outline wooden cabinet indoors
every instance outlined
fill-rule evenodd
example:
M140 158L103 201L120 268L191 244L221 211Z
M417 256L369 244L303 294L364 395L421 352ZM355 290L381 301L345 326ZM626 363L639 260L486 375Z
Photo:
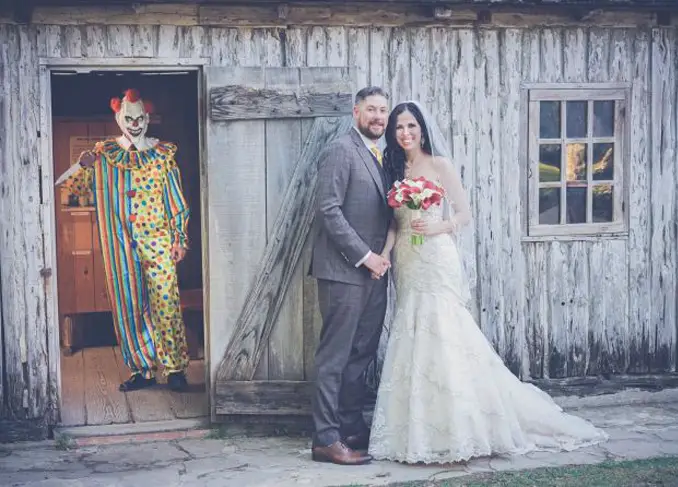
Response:
M91 313L111 312L106 287L106 279L100 246L95 212L92 199L74 197L62 186L55 188L58 203L56 211L57 236L58 299L62 348L68 353L78 344L81 328L78 322L91 318ZM54 161L56 178L76 161L81 151L91 148L95 142L109 136L115 136L119 131L115 122L56 119L54 123Z

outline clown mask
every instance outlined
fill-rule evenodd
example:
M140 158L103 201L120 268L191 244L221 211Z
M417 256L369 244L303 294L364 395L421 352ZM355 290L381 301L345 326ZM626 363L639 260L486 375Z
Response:
M113 98L111 101L111 106L115 114L116 121L125 137L137 148L141 148L145 146L145 138L150 118L150 105L143 102L136 90L127 90L123 98Z

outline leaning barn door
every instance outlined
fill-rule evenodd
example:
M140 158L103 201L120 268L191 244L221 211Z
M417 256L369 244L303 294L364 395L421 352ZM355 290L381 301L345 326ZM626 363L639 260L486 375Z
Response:
M210 68L206 70L208 217L209 341L212 384L212 416L216 421L220 415L305 415L309 410L308 385L313 378L313 355L321 324L315 294L315 283L307 275L317 173L316 165L321 150L334 138L350 129L354 82L348 68Z

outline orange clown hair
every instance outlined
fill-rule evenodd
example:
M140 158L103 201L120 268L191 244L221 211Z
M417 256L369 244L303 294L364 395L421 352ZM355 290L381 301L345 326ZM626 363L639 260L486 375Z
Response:
M131 103L134 103L142 99L137 89L129 89L124 92L123 98L113 97L110 101L110 106L114 113L119 113L121 109L123 101L127 101ZM150 114L153 110L153 104L149 101L143 101L143 104L145 112Z

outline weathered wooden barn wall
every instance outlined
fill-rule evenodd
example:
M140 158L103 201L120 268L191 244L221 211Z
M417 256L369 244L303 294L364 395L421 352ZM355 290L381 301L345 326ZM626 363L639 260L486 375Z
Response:
M477 256L481 327L514 371L526 377L559 377L603 373L675 371L676 365L676 300L677 140L676 131L678 36L675 28L619 29L586 28L478 29L367 27L295 27L284 29L249 29L141 25L33 26L0 25L0 89L0 155L0 258L6 387L2 390L6 416L42 418L49 411L57 380L47 363L47 320L44 286L49 277L41 277L45 256L38 148L38 58L207 57L215 66L356 66L359 85L378 84L389 90L394 102L415 98L429 105L445 128L473 200L476 233L463 245ZM521 82L563 82L633 81L628 175L630 228L628 237L566 241L528 241L523 238L521 189L525 183L521 167L521 141L526 135L520 112ZM294 379L308 365L269 352L268 375ZM305 307L291 306L284 316L318 321L309 299ZM211 341L211 365L218 364L229 338L228 332ZM236 314L243 300L247 282L239 281L237 297L212 296L212 300L229 298ZM305 345L287 343L287 355ZM236 264L212 272L234 272ZM259 259L253 254L244 260L255 265Z

